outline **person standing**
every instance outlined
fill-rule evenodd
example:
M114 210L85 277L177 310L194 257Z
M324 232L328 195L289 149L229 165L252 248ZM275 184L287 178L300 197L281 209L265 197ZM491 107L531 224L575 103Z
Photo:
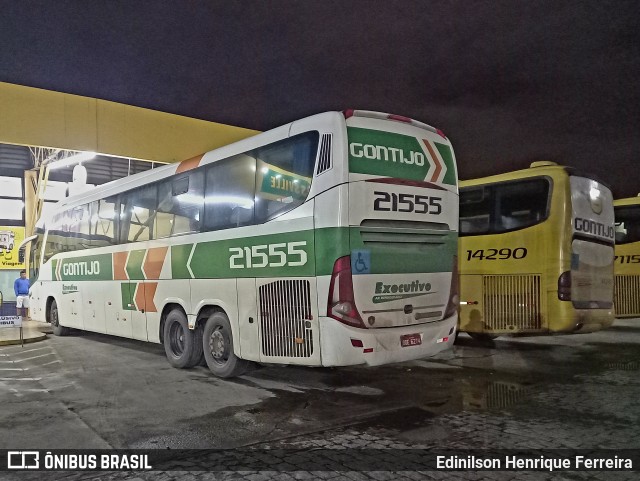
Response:
M26 276L26 270L21 270L19 278L15 280L14 285L14 292L16 296L16 302L17 314L21 316L23 321L25 321L27 314L27 310L29 306L29 290L30 284L29 280Z

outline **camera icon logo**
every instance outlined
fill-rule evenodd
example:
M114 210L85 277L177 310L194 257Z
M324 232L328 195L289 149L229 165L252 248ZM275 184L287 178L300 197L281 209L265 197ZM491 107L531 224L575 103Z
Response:
M7 468L19 470L24 469L39 469L39 451L8 451L7 456Z

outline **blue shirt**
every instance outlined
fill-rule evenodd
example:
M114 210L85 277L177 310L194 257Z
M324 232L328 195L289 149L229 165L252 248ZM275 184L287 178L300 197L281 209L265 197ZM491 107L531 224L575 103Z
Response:
M16 296L22 296L27 295L29 294L29 290L30 284L29 279L25 279L19 278L15 280L14 285L14 291Z

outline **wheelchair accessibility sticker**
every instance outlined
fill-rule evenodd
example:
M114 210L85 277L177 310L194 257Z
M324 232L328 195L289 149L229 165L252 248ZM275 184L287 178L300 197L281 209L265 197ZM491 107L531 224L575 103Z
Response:
M369 274L371 265L370 258L370 250L353 250L351 253L351 268L352 274Z

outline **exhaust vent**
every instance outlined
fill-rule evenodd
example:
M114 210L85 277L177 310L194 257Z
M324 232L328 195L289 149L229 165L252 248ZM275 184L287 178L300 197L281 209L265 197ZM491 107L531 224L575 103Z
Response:
M541 275L484 275L483 280L483 295L485 323L491 330L521 332L541 330L541 311L540 307L541 287Z
M302 280L281 280L264 285L259 288L260 326L262 342L262 354L266 356L300 358L311 357L313 350L313 340L311 322L310 282Z
M615 275L615 295L614 299L615 307L615 312L617 317L636 317L640 316L640 276L636 275Z

